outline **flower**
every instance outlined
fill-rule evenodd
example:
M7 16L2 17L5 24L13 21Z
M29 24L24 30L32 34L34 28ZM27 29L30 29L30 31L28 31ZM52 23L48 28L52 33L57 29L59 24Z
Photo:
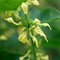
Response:
M39 47L38 41L36 37L31 34L31 33L30 31L30 35L34 43L35 42L36 43L36 47Z
M23 43L29 43L29 40L27 38L27 33L28 32L24 31L19 35L18 40Z
M12 17L11 17L4 19L10 23L14 23L12 24L19 26L17 25L21 25L21 22L17 23L14 21Z
M38 6L39 4L40 3L36 0L32 0L32 2L31 0L32 4Z
M23 2L21 6L24 12L24 14L27 14L28 12L28 4Z
M0 35L0 40L7 40L7 37L3 35Z
M44 33L38 25L34 30L35 35L36 34L40 34L39 35L44 37L47 42L48 42L46 35Z
M41 56L41 59L44 60L49 60L49 59L48 55L44 56Z
M39 19L35 18L36 19L32 22L38 25L40 25L41 21Z
M29 49L25 55L20 57L19 60L26 60L24 59L30 55L30 51Z
M44 26L48 26L50 29L51 31L51 28L49 24L47 23L43 23L39 25Z
M4 19L6 20L10 23L14 22L13 21L13 18L11 17Z
M29 0L31 1L28 0L28 1L24 3L25 2L22 3L21 7L23 10L25 15L26 14L28 13L28 5L31 5L31 3L34 5L38 6L39 4L40 3L36 0Z

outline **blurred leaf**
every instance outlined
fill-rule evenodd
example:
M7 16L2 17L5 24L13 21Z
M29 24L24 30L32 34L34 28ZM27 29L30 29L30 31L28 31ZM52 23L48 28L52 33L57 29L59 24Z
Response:
M60 0L47 0L49 5L54 6L52 7L56 8L60 10Z
M60 19L56 19L52 22L50 22L50 25L52 29L53 30L49 31L48 28L45 28L43 29L48 39L48 43L46 43L43 39L42 45L45 46L51 47L60 48Z
M60 18L60 12L55 9L50 8L46 8L48 9L43 10L41 14L40 19L44 22L51 22L55 19Z
M22 1L23 2L27 0L0 0L0 11L11 10L16 10L19 5L21 5Z
M0 51L4 52L2 51L9 53L15 54L24 55L27 51L29 47L28 48L27 44L24 44L19 41L18 40L18 35L17 31L18 27L14 26L16 25L11 24L4 20L3 21L0 17L0 37L2 35L6 36L7 40L1 39L0 42Z

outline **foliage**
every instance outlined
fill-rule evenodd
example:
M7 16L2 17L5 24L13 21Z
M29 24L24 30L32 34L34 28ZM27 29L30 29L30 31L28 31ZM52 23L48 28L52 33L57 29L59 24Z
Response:
M0 11L4 11L11 10L16 10L19 5L21 5L22 1L23 2L27 0L0 0Z

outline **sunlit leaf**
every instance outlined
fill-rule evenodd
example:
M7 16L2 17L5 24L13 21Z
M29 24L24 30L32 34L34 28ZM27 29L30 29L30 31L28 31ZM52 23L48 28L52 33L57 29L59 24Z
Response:
M11 10L16 10L19 5L21 5L22 1L23 2L27 0L0 0L0 11Z

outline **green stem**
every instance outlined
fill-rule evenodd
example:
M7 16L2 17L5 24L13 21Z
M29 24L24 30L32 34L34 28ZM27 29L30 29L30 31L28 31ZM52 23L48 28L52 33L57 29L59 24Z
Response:
M31 45L32 51L32 55L33 53L34 59L32 60L37 60L36 55L36 48L34 44L33 40L30 36L29 31L30 24L29 26L30 20L30 14L26 15L25 14L26 20L27 27L28 29L28 36L29 36L31 40L31 43L32 47Z
M34 59L32 60L37 60L36 55L36 48L32 39L30 36L29 31L29 27L28 30L28 35L30 38L31 42L31 46L33 57Z
M32 37L31 39L32 49L33 57L34 55L34 60L37 60L36 55L36 49L33 42Z

